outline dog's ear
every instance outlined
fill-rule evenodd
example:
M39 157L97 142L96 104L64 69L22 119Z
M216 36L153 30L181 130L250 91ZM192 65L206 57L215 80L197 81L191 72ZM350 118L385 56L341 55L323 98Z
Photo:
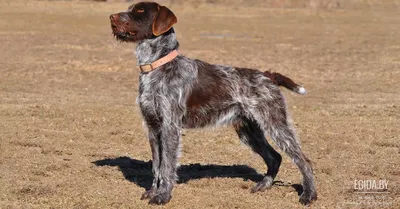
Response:
M158 12L157 16L153 23L152 27L152 31L155 36L158 36L168 31L173 25L173 24L177 23L177 19L173 12L171 10L164 6L160 6Z

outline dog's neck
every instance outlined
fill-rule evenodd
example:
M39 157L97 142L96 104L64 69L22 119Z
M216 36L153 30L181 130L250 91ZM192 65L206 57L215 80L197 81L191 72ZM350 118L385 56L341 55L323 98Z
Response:
M172 27L169 31L157 37L140 41L137 46L136 49L137 65L143 65L150 64L159 59L165 56L175 49L178 49L179 45L179 44L176 38L176 35L173 28Z

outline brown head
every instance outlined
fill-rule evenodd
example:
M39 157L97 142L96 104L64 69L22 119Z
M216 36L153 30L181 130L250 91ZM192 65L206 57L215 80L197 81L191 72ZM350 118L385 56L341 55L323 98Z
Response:
M159 36L167 32L172 28L173 24L177 23L177 19L173 12L166 7L154 2L141 2L130 6L126 12L122 12L110 15L111 27L114 35L118 40L128 42L136 42L154 37Z

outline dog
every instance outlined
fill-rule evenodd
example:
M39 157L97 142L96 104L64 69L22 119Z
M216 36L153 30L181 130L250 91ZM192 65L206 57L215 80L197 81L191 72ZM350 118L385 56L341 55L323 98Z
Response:
M141 71L139 81L139 93L137 99L145 124L152 153L152 171L154 178L151 188L142 195L141 199L150 199L149 204L165 204L170 201L173 188L177 178L178 159L182 128L193 128L213 127L225 125L232 125L236 131L241 141L261 156L269 168L262 181L257 183L250 192L264 191L271 187L278 172L282 158L280 154L272 148L266 139L266 135L270 136L277 146L290 157L299 169L303 177L303 191L299 199L302 204L307 205L317 199L317 194L311 162L302 151L294 130L288 119L288 113L284 98L278 86L282 85L298 93L305 93L305 89L295 83L287 77L277 73L263 72L257 70L210 64L206 62L181 55L178 51L179 46L173 26L177 22L177 18L171 10L154 2L140 2L129 7L127 11L110 15L112 32L116 39L123 42L132 42L137 44L136 49L137 63Z

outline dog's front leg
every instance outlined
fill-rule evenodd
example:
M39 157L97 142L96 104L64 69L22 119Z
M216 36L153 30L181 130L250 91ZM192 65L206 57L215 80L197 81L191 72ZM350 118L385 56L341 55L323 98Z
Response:
M165 204L169 202L172 196L172 190L177 179L177 163L179 151L180 135L180 124L164 124L161 130L160 137L160 141L159 145L160 147L159 151L160 157L158 180L158 187L156 192L154 196L150 199L149 204Z
M148 129L148 137L152 153L152 166L153 180L151 188L144 193L141 198L142 200L145 199L151 198L155 196L158 186L159 179L160 159L160 147L161 149L160 140L160 136L158 128L153 126L149 126Z

